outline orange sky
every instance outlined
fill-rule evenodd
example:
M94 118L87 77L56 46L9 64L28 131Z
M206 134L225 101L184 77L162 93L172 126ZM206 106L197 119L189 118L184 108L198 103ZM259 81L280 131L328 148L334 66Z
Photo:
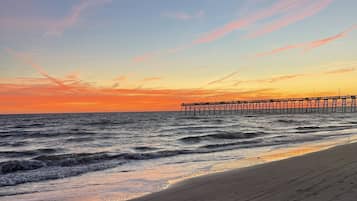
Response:
M13 0L0 2L0 114L15 113L108 112L133 111L158 111L179 110L182 102L191 102L315 96L330 95L357 95L357 62L356 57L357 47L356 2L352 1L347 2L334 0L301 0L295 1L279 0L239 1L231 0L211 1L201 0L189 1L159 0L155 4L145 1L78 0L45 2L37 0L26 1Z

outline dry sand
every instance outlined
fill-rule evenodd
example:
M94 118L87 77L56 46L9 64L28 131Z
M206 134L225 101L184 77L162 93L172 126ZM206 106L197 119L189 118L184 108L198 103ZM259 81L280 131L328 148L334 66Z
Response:
M135 201L303 201L357 201L357 143L337 147L322 151L301 156L247 168L224 172L195 178L182 182L163 191L132 200Z

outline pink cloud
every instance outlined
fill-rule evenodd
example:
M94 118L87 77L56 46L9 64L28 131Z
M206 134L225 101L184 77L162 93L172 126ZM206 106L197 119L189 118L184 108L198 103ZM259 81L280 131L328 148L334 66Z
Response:
M275 21L252 33L247 36L251 37L255 37L263 35L277 30L288 25L304 19L314 15L324 9L328 6L334 1L332 0L318 0L311 4L304 4L308 6L306 8L302 7L302 9L292 13L292 14L285 16L282 17L276 21Z
M4 17L0 18L0 27L4 28L4 30L13 30L30 31L45 32L44 35L47 36L61 36L65 30L72 27L76 25L81 18L82 14L89 9L107 3L111 2L111 0L81 0L79 4L73 6L68 14L61 19L50 19L42 17L32 17L22 18L16 17L8 18ZM22 4L25 2L21 2Z
M258 83L273 83L295 79L310 76L318 76L329 75L344 74L353 72L357 71L355 67L341 67L336 69L327 71L323 71L312 73L289 74L285 75L278 76L274 76L269 78L258 79L244 80L239 80L234 83L233 86L237 86L241 84ZM354 63L352 63L348 65L354 65Z
M357 28L357 26L355 25L348 29L335 35L327 37L327 38L320 39L313 41L305 43L301 43L292 45L289 45L278 48L265 52L259 53L254 56L259 57L260 57L277 54L281 52L287 51L293 49L297 49L301 48L305 50L305 51L309 50L325 45L338 39L340 39L346 36L352 31Z
M205 13L203 10L201 10L195 13L191 14L184 12L168 12L162 13L162 16L174 19L181 20L185 20L198 19L204 17Z
M285 51L292 49L295 49L300 47L302 45L289 45L282 47L271 50L271 51L259 53L254 56L261 57L275 54Z
M179 52L198 44L208 43L212 42L221 38L236 30L240 29L245 28L258 22L270 18L275 17L279 17L278 20L271 23L259 30L249 35L250 37L254 36L259 36L279 29L292 23L305 19L314 15L322 10L328 6L333 0L277 0L269 7L260 9L260 10L251 12L251 14L234 21L228 23L211 31L192 41L188 44L177 48L170 49L167 51L155 52L151 52L138 56L133 59L136 62L143 62L155 57L165 54ZM294 48L296 47L288 46L283 48L280 50L275 50L279 52ZM255 0L254 3L260 3L265 1L257 1ZM186 18L188 17L182 14L181 18Z
M303 6L306 2L306 0L296 1L279 0L274 4L271 7L263 9L248 16L244 18L234 21L231 22L219 28L200 37L192 42L194 44L198 44L211 42L220 38L238 29L240 29L250 25L260 20L277 15L282 13L289 12L296 8Z
M92 7L98 6L107 3L111 2L111 0L83 0L78 4L73 6L69 14L62 19L54 22L53 23L50 30L45 33L46 36L58 36L62 35L65 30L75 25L79 20L83 12Z
M306 43L305 50L308 50L313 49L326 44L338 39L345 37L351 32L355 29L357 28L357 25L354 26L336 35L322 39L311 42L307 44Z
M263 9L250 15L246 17L229 23L213 31L207 33L193 41L189 44L183 45L179 47L170 49L166 51L157 52L149 52L139 56L133 58L133 62L143 62L151 59L151 58L159 56L163 54L176 53L182 51L195 45L203 43L207 43L218 39L235 30L249 25L259 20L279 14L285 12L287 12L296 7L301 6L308 0L295 1L277 0L275 4L268 8Z
M147 61L161 54L161 53L157 51L155 52L148 52L142 55L137 56L133 58L133 61L138 63L142 62Z

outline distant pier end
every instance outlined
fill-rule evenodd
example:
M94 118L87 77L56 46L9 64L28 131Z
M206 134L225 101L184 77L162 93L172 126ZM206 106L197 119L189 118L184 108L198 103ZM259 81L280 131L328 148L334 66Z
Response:
M231 101L207 102L181 103L181 111L187 115L199 115L232 114L253 114L257 113L266 114L279 114L302 113L316 113L357 112L356 101L356 95L348 95L344 96L335 96L317 97L295 98L272 99L258 100L243 100Z

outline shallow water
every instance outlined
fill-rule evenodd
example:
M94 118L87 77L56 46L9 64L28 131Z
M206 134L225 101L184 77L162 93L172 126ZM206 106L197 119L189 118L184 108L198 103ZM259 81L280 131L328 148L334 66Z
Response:
M162 189L172 181L205 173L211 171L213 166L227 162L245 158L283 147L352 136L357 133L357 113L274 115L253 115L245 116L231 115L190 117L174 112L161 113L114 113L92 114L57 114L35 115L0 115L0 200L44 200L48 198L62 200L81 200L79 195L90 191L92 200L106 200L107 196L114 197L118 200L124 200L128 198ZM66 191L66 195L59 193Z

